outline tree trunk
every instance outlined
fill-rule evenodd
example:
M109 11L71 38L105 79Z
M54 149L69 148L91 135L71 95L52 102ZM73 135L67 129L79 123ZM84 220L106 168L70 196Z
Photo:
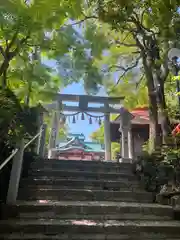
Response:
M9 62L6 58L1 65L0 68L0 75L1 77L6 70L7 72L7 70L9 66Z
M160 146L161 144L159 131L158 118L158 109L157 104L156 97L153 93L150 86L148 86L149 104L149 116L150 120L149 131L149 152L151 153L156 150L156 148ZM149 83L148 85L150 85Z
M7 70L9 66L9 62L6 58L2 64L1 63L0 70L0 74L2 82L1 84L3 89L5 89L7 86Z
M2 76L2 87L4 90L7 86L7 74L6 70L5 70Z
M147 81L148 94L149 98L149 116L150 120L149 131L149 153L151 153L156 150L156 148L160 146L161 144L159 131L158 120L158 109L156 95L155 91L154 82L152 71L152 67L151 60L146 58L148 57L144 55L143 60L143 64Z
M157 93L158 103L160 114L160 119L162 134L163 139L163 143L166 144L170 142L168 141L172 141L171 134L171 127L169 118L167 108L165 96L164 91L164 82L160 77L156 75L156 76L158 82L158 86Z

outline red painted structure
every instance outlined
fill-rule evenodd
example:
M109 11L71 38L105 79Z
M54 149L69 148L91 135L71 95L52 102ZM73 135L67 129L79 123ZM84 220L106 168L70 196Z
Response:
M139 155L142 151L142 146L148 141L149 137L149 123L150 125L149 111L148 107L145 107L141 108L136 108L129 112L135 117L131 120L132 139L134 156L135 155ZM118 116L115 120L111 122L111 141L114 142L119 142L121 137L121 133L119 132L120 116ZM180 124L176 121L172 121L171 127L174 129L171 134L175 135L180 132ZM159 121L159 135L161 135L161 126Z
M172 135L177 136L175 135L180 134L180 123L173 129L172 134Z
M94 142L86 142L83 134L71 134L67 137L66 141L59 143L59 146L58 144L57 148L51 150L51 158L55 158L61 160L103 160L105 155L104 146L101 144Z

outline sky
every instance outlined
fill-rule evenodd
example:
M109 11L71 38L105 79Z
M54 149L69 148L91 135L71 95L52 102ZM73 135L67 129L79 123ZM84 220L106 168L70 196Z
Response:
M72 119L71 117L71 122L67 121L69 129L69 133L83 133L85 136L86 140L91 140L89 137L91 134L93 132L99 128L99 124L97 123L95 119L92 119L93 123L89 125L89 121L85 115L85 120L81 120L81 114L75 124L72 123ZM72 83L74 84L70 85L62 90L61 91L60 93L67 94L72 94L81 95L86 94L83 86L81 83ZM105 96L105 92L101 89L98 94L98 96ZM92 113L92 115L102 115L102 113ZM69 105L71 104L70 102ZM93 106L92 104L91 106Z

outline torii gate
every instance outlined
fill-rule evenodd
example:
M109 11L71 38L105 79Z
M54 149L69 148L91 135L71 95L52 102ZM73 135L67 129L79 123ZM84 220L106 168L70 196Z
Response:
M51 155L51 150L56 148L57 143L60 124L60 115L62 111L73 112L81 112L81 113L85 112L104 113L104 132L105 154L105 160L111 160L111 144L110 123L110 114L121 114L121 123L120 130L122 134L121 143L121 147L122 159L128 159L132 158L131 154L129 150L131 148L130 143L131 145L131 131L130 124L132 116L128 111L123 108L116 109L110 106L112 104L119 104L125 97L103 97L97 96L81 95L61 94L57 94L56 102L52 104L46 105L46 108L49 109L54 110L51 129L50 133L49 144L49 155ZM90 103L103 104L103 106L97 107L91 107L87 105ZM63 102L75 102L79 104L77 106L67 105Z

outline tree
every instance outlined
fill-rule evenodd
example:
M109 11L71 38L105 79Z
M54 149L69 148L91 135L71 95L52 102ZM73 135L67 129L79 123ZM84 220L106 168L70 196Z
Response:
M4 117L1 122L1 126L5 136L16 135L19 133L19 125L22 129L26 129L32 136L36 128L30 128L31 124L30 121L34 115L32 110L41 101L45 102L52 101L62 85L63 79L59 75L56 69L48 67L46 63L48 60L55 59L55 56L63 57L72 48L75 43L76 39L72 38L69 31L70 26L68 20L72 18L78 18L81 12L81 2L72 0L55 0L49 1L35 0L31 1L15 0L8 0L1 2L0 7L0 84L4 90L1 94L1 102L6 106L5 102L12 102L7 110L8 122ZM6 98L6 91L12 92L13 102L10 97ZM0 112L4 113L3 105L1 104ZM18 122L17 116L20 117ZM8 109L12 106L12 110ZM23 131L23 135L27 132ZM13 121L13 128L11 123ZM16 113L14 117L14 112Z
M65 54L64 57L58 54L53 55L57 61L59 73L65 84L68 84L72 82L78 82L83 79L85 91L89 94L95 94L97 93L102 82L103 77L99 71L98 66L95 65L92 56L90 52L92 49L92 43L87 41L86 37L83 35L83 31L81 28L81 23L76 25L76 29L73 25L66 27L65 37L69 39L69 36L71 36L71 47L70 51ZM101 36L99 39L102 46L106 47L106 40L103 40ZM93 52L96 54L96 51Z
M9 69L13 60L19 61L25 59L26 64L31 62L33 55L34 48L36 48L40 56L49 56L53 54L63 55L69 51L70 44L64 36L62 27L68 19L78 17L81 12L81 2L77 2L73 0L65 1L56 0L48 1L35 0L31 1L15 0L14 1L9 0L1 2L0 11L0 23L1 21L0 30L0 76L2 79L2 84L4 88L7 84L7 78L9 73Z
M37 124L37 119L38 115L37 108L35 107L30 108L26 106L22 106L17 98L13 92L9 89L2 89L1 87L0 92L0 107L1 105L0 112L0 130L1 138L0 142L1 148L3 144L4 145L8 146L9 145L14 145L19 138L19 137L26 136L26 137L30 136L34 136L37 132L38 127Z
M152 149L154 149L156 145L159 145L158 128L158 109L161 116L161 126L164 142L166 142L167 137L170 133L170 127L164 91L164 86L169 74L167 55L168 50L175 44L179 35L179 12L178 14L179 1L163 0L147 0L143 1L139 0L131 1L121 1L117 0L113 1L109 0L88 0L89 7L88 14L94 16L94 20L87 22L85 31L89 34L84 34L89 42L96 42L96 35L101 35L107 41L109 46L103 49L103 54L96 54L93 61L96 66L99 65L105 76L109 77L109 72L118 72L118 79L115 85L119 84L128 73L139 75L139 80L143 74L145 77L148 91L151 126L150 136L151 134ZM96 32L94 39L90 33ZM92 57L93 55L93 51L91 51Z
M17 60L12 61L11 66L8 72L7 84L9 88L13 90L16 95L21 102L27 105L36 105L40 102L41 103L46 103L52 100L62 85L61 78L53 70L38 59L38 60L29 61L29 59L16 59Z

